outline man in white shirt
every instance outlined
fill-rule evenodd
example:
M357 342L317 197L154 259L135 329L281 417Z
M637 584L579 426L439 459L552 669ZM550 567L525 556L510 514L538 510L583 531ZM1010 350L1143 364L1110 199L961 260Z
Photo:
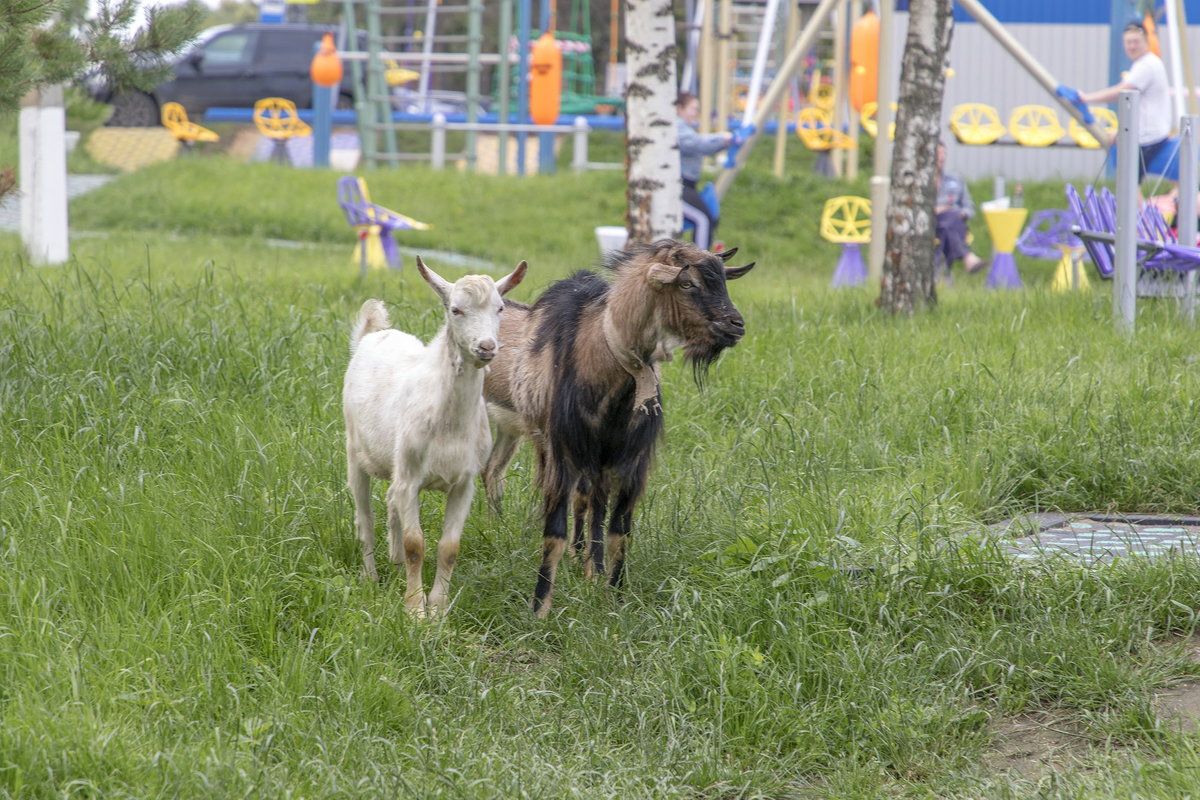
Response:
M1132 90L1139 91L1139 142L1141 153L1139 168L1139 181L1145 177L1147 167L1169 139L1172 125L1172 114L1167 75L1163 61L1150 50L1145 30L1141 23L1133 22L1126 26L1123 35L1123 44L1126 53L1133 63L1121 82L1113 86L1090 93L1080 93L1080 99L1091 106L1114 102L1121 91Z

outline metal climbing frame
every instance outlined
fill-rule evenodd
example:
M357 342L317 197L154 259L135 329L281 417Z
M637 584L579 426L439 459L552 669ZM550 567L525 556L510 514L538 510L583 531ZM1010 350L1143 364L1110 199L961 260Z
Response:
M365 50L342 52L350 64L356 89L355 104L364 159L368 168L414 158L398 152L396 132L401 124L394 119L394 86L409 81L400 74L408 70L415 72L418 86L414 99L428 105L434 74L465 73L468 123L477 123L481 108L480 79L483 65L501 63L500 54L481 54L483 0L474 0L453 4L430 0L343 0L343 26L349 31L365 32ZM466 16L466 33L445 33L447 18ZM467 133L467 159L473 162L475 150L475 133ZM349 41L364 40L363 36L355 35Z

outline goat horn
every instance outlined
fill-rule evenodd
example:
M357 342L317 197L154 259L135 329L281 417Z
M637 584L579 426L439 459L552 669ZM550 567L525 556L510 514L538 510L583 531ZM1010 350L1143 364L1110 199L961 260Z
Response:
M735 246L734 248L717 253L717 254L723 261L727 261L734 256L737 252L739 248Z

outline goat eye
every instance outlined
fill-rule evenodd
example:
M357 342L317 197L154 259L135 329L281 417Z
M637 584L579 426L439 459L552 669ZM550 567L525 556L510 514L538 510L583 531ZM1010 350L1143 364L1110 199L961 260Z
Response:
M504 310L504 307L502 306L497 309L497 314L502 314Z
M456 307L451 307L450 310L452 315L457 316L463 316L463 311Z
M680 288L685 289L691 289L694 285L692 281L686 280L681 280L678 284Z

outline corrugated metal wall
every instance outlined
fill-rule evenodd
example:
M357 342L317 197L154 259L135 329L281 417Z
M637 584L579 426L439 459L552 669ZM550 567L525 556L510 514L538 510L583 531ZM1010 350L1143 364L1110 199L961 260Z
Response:
M1054 105L1053 99L983 27L976 23L955 24L949 62L955 74L946 81L942 128L948 147L948 169L970 179L993 176L1015 179L1061 178L1070 179L1092 179L1105 174L1104 151L1064 147L1036 148L1013 146L968 146L959 144L947 127L951 109L959 103L976 102L994 105L1006 126L1013 107L1024 104ZM1084 92L1109 86L1108 75L1110 28L1108 24L1047 24L1018 23L1005 25L1006 30L1060 82ZM895 14L894 49L896 56L896 84L906 35L908 14ZM1200 28L1193 25L1188 31L1193 70L1200 70ZM1169 42L1165 42L1163 56L1169 67ZM1065 111L1058 114L1064 130L1068 121ZM1100 0L1092 0L1096 5L1108 5Z

